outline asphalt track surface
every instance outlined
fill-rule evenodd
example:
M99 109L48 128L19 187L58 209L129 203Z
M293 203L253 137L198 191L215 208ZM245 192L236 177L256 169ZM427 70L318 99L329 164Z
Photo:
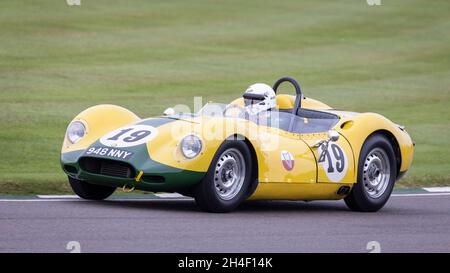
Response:
M381 252L450 252L450 194L393 195L385 208L377 213L358 213L349 211L343 201L316 201L312 202L274 201L259 201L247 202L235 212L226 214L215 214L200 212L192 199L113 200L98 202L69 199L41 200L1 200L0 205L0 252L69 252L66 248L68 242L75 241L80 242L81 252L369 252L366 245L371 241L376 241L380 244Z

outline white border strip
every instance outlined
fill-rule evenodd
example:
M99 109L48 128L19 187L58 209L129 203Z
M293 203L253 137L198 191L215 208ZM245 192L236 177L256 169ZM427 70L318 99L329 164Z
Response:
M37 195L38 198L43 199L81 199L76 195Z
M180 195L182 194L174 193L158 193L154 194L154 195L160 198L184 198L187 196Z
M40 199L81 199L76 195L38 195L36 196ZM177 193L156 193L155 196L161 198L185 198L187 197Z
M436 193L440 193L445 192L450 193L450 187L424 187L423 189L428 192Z
M446 193L420 193L402 194L393 194L390 196L397 197L418 197L435 196L449 196L450 194L450 192Z

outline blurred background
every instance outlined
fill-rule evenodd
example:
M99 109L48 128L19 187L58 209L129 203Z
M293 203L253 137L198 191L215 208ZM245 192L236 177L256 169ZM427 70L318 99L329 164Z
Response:
M90 106L102 103L117 104L128 108L143 117L161 114L165 108L178 104L193 105L193 96L202 96L204 101L227 102L241 95L248 85L255 82L265 82L271 85L278 77L288 75L299 79L306 96L318 99L338 109L380 113L397 123L404 125L417 144L413 165L406 177L396 187L412 187L450 184L450 1L381 0L381 5L369 6L366 0L342 1L198 1L137 0L131 1L81 0L81 6L69 6L65 0L9 0L0 3L0 194L70 193L64 173L60 169L59 154L66 127L75 115Z

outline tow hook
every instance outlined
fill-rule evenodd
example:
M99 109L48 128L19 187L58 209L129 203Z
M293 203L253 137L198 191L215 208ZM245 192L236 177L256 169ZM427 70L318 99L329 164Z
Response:
M127 188L127 186L125 183L124 186L122 187L122 191L127 193L131 192L135 190L135 185L133 182L133 186L131 188ZM141 169L138 174L135 178L135 182L138 183L140 182L143 174L143 172Z

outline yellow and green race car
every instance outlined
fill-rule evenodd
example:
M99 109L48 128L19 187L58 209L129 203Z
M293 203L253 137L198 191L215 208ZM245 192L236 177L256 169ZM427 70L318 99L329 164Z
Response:
M73 119L67 129L61 152L61 165L68 178L73 191L83 199L100 200L109 197L118 186L127 191L135 189L154 192L174 192L193 197L202 210L213 212L229 212L248 199L327 200L344 199L349 208L356 211L376 211L384 206L391 194L395 181L401 178L410 167L413 157L414 144L404 127L396 124L381 115L373 113L359 113L336 110L320 101L304 97L297 81L289 77L283 77L275 82L273 87L275 108L255 113L248 110L248 100L259 96L239 98L228 104L209 103L196 113L177 113L170 109L163 116L142 119L127 109L112 105L97 105L84 110ZM278 87L285 82L290 83L295 87L296 95L276 94Z

